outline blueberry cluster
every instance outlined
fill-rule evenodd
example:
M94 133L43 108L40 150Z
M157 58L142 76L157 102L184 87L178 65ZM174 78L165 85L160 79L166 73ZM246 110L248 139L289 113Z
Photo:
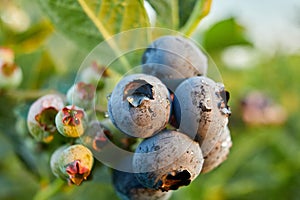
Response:
M119 197L125 200L130 199L137 200L168 199L173 191L183 186L187 186L202 173L207 173L221 164L227 157L231 144L230 132L227 126L230 110L228 104L229 94L222 83L217 83L207 77L207 56L190 40L180 36L165 36L157 39L146 49L142 57L141 73L124 76L116 85L109 96L107 110L111 126L106 125L107 119L101 121L94 117L96 97L99 86L98 78L109 76L108 71L94 63L83 71L79 80L64 94L48 94L41 97L32 103L28 113L27 122L29 132L36 141L47 143L55 141L58 136L64 138L57 149L53 152L49 162L54 175L67 181L71 184L80 185L92 172L96 153L105 152L110 141L120 144L125 144L125 148L134 150L131 160L131 171L121 172L120 168L112 169L112 182ZM126 142L117 137L116 131L127 138ZM117 163L122 165L123 160Z
M132 137L143 138L142 142L136 147L132 163L134 173L113 170L113 182L120 199L168 199L171 191L190 184L200 173L206 173L217 167L226 159L232 144L228 125L228 118L231 113L228 105L229 95L222 83L217 83L207 77L207 58L193 42L186 38L179 36L165 36L157 39L147 48L142 57L142 73L125 76L115 87L109 99L108 110L110 119L120 131Z

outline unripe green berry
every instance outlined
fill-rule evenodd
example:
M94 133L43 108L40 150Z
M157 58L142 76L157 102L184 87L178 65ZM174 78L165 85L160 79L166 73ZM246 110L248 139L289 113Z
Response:
M84 144L92 150L98 152L105 148L109 143L110 140L112 136L109 130L104 127L101 123L100 121L94 120L89 123L87 128L85 131L84 135L80 138L83 144Z
M30 134L38 141L46 142L47 143L53 140L53 136L57 133L57 131L55 123L55 117L59 110L63 108L64 104L63 100L61 96L62 95L54 94L50 94L39 98L32 104L29 110L27 120L27 124Z
M71 184L80 185L84 179L85 181L90 174L93 164L94 160L93 155L90 150L86 147L77 143L76 145L64 146L56 150L52 155L50 161L51 170L55 176L67 180Z
M107 67L99 65L96 61L94 62L92 62L91 65L83 69L81 73L80 74L79 80L86 83L91 84L98 88L104 87L103 86L104 82L100 79L103 77L109 77L110 75L110 74L106 68Z
M4 89L8 89L17 87L21 82L22 80L22 72L19 66L17 66L14 62L14 53L12 49L3 47L0 47L0 88Z
M67 95L67 100L70 104L78 106L82 108L87 109L92 107L95 95L96 89L94 85L85 83L83 82L79 82L75 84L68 90Z
M69 105L61 109L57 114L55 118L56 127L60 134L61 134L66 137L74 137L72 138L80 137L84 132L86 128L87 122L87 116L84 110L83 109L73 105Z
M0 47L0 60L2 60L2 62L9 63L10 63L10 64L14 62L15 57L14 52L12 49L5 47Z
M54 176L58 177L63 178L65 177L64 173L60 170L60 161L62 154L63 151L71 145L65 145L63 146L62 146L55 150L52 154L50 160L50 164L51 170Z
M20 85L20 84L22 80L22 72L20 68L15 64L0 63L0 88L7 89L15 88Z

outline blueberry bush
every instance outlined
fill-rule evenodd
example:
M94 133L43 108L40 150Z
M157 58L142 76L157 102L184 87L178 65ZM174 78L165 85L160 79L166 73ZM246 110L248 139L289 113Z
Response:
M299 114L300 84L298 77L300 60L299 54L288 54L279 50L275 55L269 55L259 51L247 36L247 31L234 17L220 21L208 28L202 28L201 22L210 12L212 0L146 0L77 0L40 0L36 1L14 0L0 0L0 199L128 199L259 199L295 199L299 198L300 138ZM229 52L236 49L255 52L254 62L248 62L245 68L234 68L236 56ZM132 153L133 157L127 158L128 154L110 150L115 146ZM133 74L140 76L129 83L121 82ZM129 123L123 120L130 116L139 120ZM171 41L155 43L156 39L165 37ZM193 69L181 71L179 64L188 68L191 64ZM128 159L134 168L128 169ZM146 152L151 157L143 157ZM119 99L122 92L125 97ZM145 126L148 132L142 131ZM112 161L108 158L119 158Z

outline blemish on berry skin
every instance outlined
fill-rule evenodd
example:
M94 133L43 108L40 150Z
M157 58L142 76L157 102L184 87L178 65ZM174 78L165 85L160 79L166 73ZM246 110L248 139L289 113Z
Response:
M95 151L100 151L104 146L108 144L109 140L104 134L100 134L98 135L94 138L92 146L93 146L93 149L97 150Z
M184 171L178 171L176 172L174 171L168 174L163 177L162 178L162 184L160 187L161 190L163 191L176 190L180 187L182 186L186 186L190 184L191 180L191 174L186 170L182 170Z
M12 75L17 68L17 65L13 63L14 64L8 63L4 63L1 68L1 65L0 68L4 75L8 77Z
M64 107L64 103L63 100L59 94L49 94L41 97L34 102L30 107L27 118L27 123L30 134L34 137L35 140L47 143L51 142L53 139L56 132L57 134L57 129L55 121L56 116L59 111L60 110Z
M203 112L210 112L212 109L204 104L205 103L201 102L199 103L199 107L202 111Z
M70 109L66 107L65 106L62 110L63 114L63 118L62 120L65 125L75 126L80 125L82 119L84 115L84 112L81 110L76 110L74 106L73 105Z
M77 83L77 88L79 95L81 99L92 100L94 97L94 93L96 89L94 85L85 83L84 82L81 82Z
M56 131L56 127L54 121L55 121L55 117L58 112L59 111L55 108L53 107L49 107L42 110L42 111L35 116L35 119L43 130L47 131L52 132Z
M90 173L90 170L87 168L81 165L81 164L80 160L75 160L75 161L67 165L69 166L66 167L66 171L69 176L69 181L74 184L79 185L80 185L82 181L87 179L87 177Z
M82 135L87 127L87 116L84 110L81 108L74 105L70 105L63 108L62 108L56 116L55 119L56 126L59 133L63 135L63 136L76 138Z
M123 100L127 100L131 106L136 107L140 106L144 101L153 100L153 86L145 81L141 80L135 80L126 85L126 86L124 90L124 95Z
M127 135L135 137L146 138L154 135L166 127L170 117L170 107L169 92L165 85L156 77L144 74L134 74L123 77L123 79L119 81L112 92L111 96L108 103L108 110L110 119L116 127Z

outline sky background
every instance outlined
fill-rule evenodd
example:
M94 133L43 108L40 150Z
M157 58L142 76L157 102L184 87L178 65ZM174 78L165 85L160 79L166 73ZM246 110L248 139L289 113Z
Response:
M300 53L300 0L224 0L213 0L213 2L210 14L202 21L199 27L206 29L216 22L231 17L236 17L237 21L246 28L250 39L254 42L256 47L266 51L271 51L280 50L287 53Z

